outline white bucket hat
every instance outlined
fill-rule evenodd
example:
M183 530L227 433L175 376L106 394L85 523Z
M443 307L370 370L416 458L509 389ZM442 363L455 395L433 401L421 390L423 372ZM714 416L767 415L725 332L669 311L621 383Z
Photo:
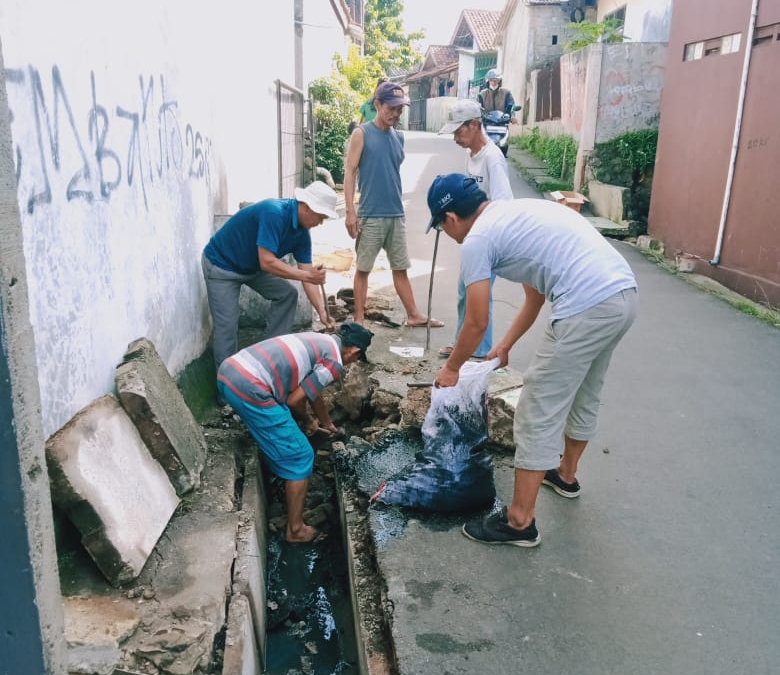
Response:
M337 196L334 190L324 183L320 181L316 181L304 188L295 188L294 192L294 196L297 201L307 204L312 211L330 218L338 218L339 215L336 210Z

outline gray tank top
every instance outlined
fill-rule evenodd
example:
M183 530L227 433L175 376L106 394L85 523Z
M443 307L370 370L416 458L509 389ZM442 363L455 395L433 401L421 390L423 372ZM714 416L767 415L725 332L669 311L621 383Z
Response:
M400 170L400 166L405 157L403 135L393 128L386 131L380 129L372 122L361 124L364 138L364 145L359 164L359 180L360 197L358 212L361 217L400 217L404 216Z

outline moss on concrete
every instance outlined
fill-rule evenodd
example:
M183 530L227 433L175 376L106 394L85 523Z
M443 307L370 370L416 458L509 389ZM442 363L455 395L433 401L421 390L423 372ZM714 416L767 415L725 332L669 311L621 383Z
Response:
M198 422L202 421L209 410L213 409L216 405L216 376L211 349L207 349L199 358L191 362L179 375L177 379L177 385L187 405Z

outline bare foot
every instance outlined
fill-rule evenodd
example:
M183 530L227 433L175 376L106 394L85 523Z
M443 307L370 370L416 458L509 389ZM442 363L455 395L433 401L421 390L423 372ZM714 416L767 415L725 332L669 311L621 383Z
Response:
M321 541L326 538L327 535L323 532L311 526L305 524L294 533L288 527L286 531L286 540L290 543L312 543Z

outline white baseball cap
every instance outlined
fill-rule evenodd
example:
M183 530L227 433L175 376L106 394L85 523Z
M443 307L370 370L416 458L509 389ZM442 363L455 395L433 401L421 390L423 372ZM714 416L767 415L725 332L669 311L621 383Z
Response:
M440 129L439 134L452 133L462 125L474 119L481 119L482 115L482 109L478 102L470 99L460 99L451 109L449 115L449 121L445 126Z
M336 210L337 196L334 190L324 183L320 181L316 181L304 188L295 188L294 192L294 196L297 201L307 204L312 211L330 218L338 218L339 215Z

